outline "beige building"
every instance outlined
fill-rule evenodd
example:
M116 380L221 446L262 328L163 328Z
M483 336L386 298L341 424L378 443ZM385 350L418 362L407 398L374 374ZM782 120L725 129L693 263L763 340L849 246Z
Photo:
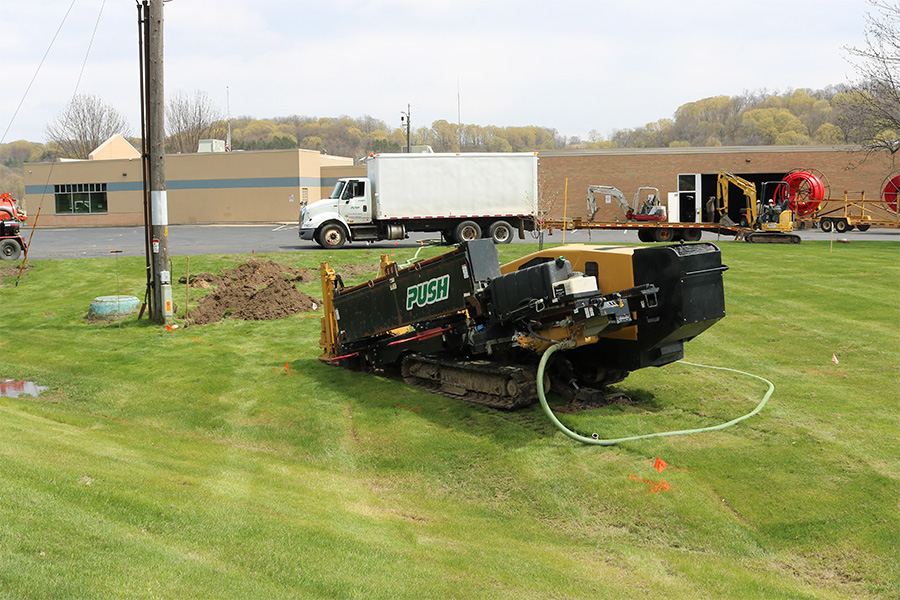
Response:
M838 200L847 192L855 199L863 192L868 200L878 200L884 188L899 173L885 152L867 156L854 147L779 146L775 147L678 148L540 152L539 170L542 199L553 217L585 217L588 185L610 185L619 188L630 202L639 186L657 187L663 200L671 192L695 199L699 214L708 197L716 194L717 172L726 170L758 184L780 180L789 172L800 169L817 174L826 186L826 197ZM309 149L182 154L166 156L169 224L216 223L296 223L302 201L313 202L328 195L338 177L363 176L366 168L345 157L331 157ZM113 137L96 150L89 160L25 164L26 208L31 216L42 206L39 225L60 227L141 225L143 221L141 160L138 153L125 139ZM603 204L595 220L620 220L621 212L617 206ZM697 221L710 215L696 214Z
M169 224L214 223L255 223L296 222L302 201L312 202L328 195L338 177L365 174L365 167L354 166L351 158L326 156L312 150L293 149L285 150L238 152L219 152L167 155L165 161ZM126 140L114 137L103 144L86 160L49 163L30 163L25 166L25 206L29 215L36 215L38 207L42 207L39 226L58 227L96 226L126 226L143 224L142 168L139 154Z

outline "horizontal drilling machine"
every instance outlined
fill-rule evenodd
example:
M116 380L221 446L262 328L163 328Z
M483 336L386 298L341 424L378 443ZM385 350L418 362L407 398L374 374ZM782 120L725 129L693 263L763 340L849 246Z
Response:
M355 370L399 370L405 381L443 395L506 410L525 406L537 400L537 367L542 354L553 345L559 346L542 378L543 391L553 389L577 409L609 402L608 387L640 368L664 365L683 358L684 343L706 330L724 316L723 267L719 248L710 243L644 247L564 246L538 252L501 266L492 240L482 239L460 244L451 251L401 269L383 255L379 278L348 288L326 262L321 265L323 308L321 341L323 361Z

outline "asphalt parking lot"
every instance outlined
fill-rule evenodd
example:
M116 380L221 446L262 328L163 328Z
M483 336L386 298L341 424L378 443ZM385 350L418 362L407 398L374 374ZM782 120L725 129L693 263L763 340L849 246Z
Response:
M173 256L238 253L307 251L321 249L313 242L306 242L299 239L296 225L285 224L237 225L174 225L169 227L169 253ZM120 251L120 256L143 256L145 252L143 227L103 227L99 228L39 228L22 232L27 242L31 236L28 260L36 260L99 257ZM814 229L797 231L803 240L862 242L867 241L900 241L900 230L872 229L866 232L851 231L843 234L826 233ZM567 231L565 237L566 243L616 243L639 244L635 231ZM374 242L369 247L374 248L414 247L436 236L413 233L407 240ZM704 232L702 241L733 243L733 238ZM548 237L545 233L545 243L562 243L562 232L557 231ZM366 248L365 243L352 243L346 248ZM529 232L524 242L536 242ZM524 243L518 239L512 243Z

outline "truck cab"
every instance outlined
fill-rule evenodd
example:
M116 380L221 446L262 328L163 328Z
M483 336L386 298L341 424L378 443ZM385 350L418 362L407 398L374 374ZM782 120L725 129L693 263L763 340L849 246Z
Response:
M335 245L334 242L340 239L339 247L343 245L353 226L364 225L372 222L372 208L371 183L368 178L342 178L337 181L330 196L301 208L299 219L299 237L304 240L314 240L321 245ZM322 235L330 235L331 244L323 244Z
M362 224L371 222L372 218L371 197L371 184L367 178L348 178L338 180L328 200L337 200L337 211L348 224Z

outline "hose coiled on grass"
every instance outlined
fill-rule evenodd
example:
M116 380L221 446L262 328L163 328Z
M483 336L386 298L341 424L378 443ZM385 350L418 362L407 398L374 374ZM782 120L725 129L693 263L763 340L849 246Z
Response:
M760 412L774 392L775 387L772 382L760 376L729 368L696 364L681 360L680 363L696 367L728 371L761 380L767 384L768 389L761 400L751 412L722 424L707 427L692 429L661 432L611 439L601 439L596 432L590 437L586 437L571 430L561 423L549 406L542 385L537 386L538 395L542 408L552 423L566 435L577 441L588 445L609 446L625 442L662 437L682 435L721 430L732 426L755 415ZM561 348L561 344L555 344L547 349L542 355L537 372L537 381L542 383L545 368L552 354Z

